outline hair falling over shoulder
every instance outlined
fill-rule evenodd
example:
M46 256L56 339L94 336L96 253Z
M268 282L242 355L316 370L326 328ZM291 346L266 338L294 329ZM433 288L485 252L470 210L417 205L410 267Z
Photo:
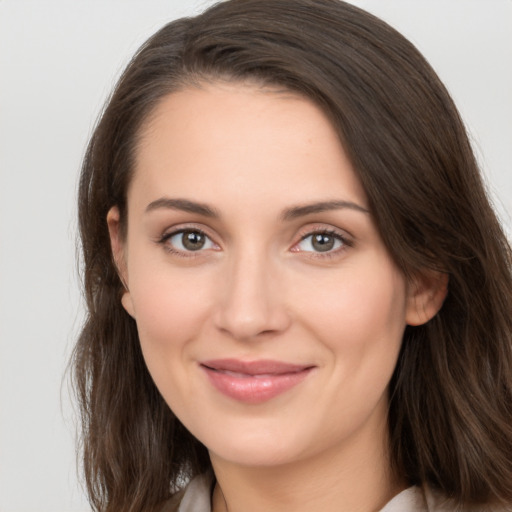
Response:
M512 251L487 197L465 129L447 91L419 52L391 27L366 12L338 0L233 0L220 3L198 16L170 22L141 47L124 72L107 103L91 139L83 163L79 189L79 223L87 316L74 352L74 381L82 416L83 469L91 503L96 512L153 512L190 478L211 468L206 448L183 427L161 397L145 367L135 323L120 305L123 288L112 255L106 219L110 207L119 207L122 226L126 227L126 196L133 169L138 134L143 123L163 97L183 87L216 80L277 85L306 96L321 107L332 122L369 198L372 214L388 250L406 276L416 276L429 269L449 275L449 291L441 311L426 325L406 328L399 360L390 385L389 431L393 470L411 483L437 489L462 507L512 504Z

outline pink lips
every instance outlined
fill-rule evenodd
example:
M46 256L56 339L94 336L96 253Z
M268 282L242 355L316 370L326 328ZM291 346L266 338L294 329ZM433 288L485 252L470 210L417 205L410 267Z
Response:
M233 359L203 361L200 366L206 373L210 381L216 389L225 395L236 400L252 404L260 403L271 399L278 395L287 391L304 380L314 367L284 363L279 361L265 360L246 362Z

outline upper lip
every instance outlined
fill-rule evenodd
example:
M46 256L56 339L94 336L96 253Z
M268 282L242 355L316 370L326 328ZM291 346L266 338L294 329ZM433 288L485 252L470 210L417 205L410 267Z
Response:
M249 375L277 375L295 373L309 369L314 365L302 364L295 364L273 360L265 360L245 361L234 359L217 359L215 360L209 360L201 362L202 366L218 371L223 371Z

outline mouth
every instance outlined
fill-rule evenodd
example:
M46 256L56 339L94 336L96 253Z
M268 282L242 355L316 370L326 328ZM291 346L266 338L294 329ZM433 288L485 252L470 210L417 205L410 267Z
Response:
M250 404L256 404L264 402L286 392L300 383L310 374L314 367L313 365L299 365L270 360L244 361L233 359L222 359L201 362L200 366L215 389L231 399Z

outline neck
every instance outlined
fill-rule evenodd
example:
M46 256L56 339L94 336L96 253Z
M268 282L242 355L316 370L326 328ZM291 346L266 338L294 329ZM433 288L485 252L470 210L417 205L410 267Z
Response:
M374 512L379 510L395 495L407 486L391 474L389 454L387 447L387 436L385 432L383 437L375 436L370 440L364 439L335 448L331 448L328 452L288 463L274 466L256 467L238 465L211 454L211 458L217 481L213 499L213 512L281 512L286 509L296 512L337 512L341 510L349 512Z

